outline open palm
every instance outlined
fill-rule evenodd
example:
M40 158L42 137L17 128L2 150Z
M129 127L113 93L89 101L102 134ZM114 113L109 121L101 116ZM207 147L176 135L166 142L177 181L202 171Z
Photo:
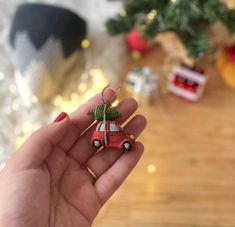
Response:
M90 226L102 206L110 197L122 183L137 163L143 152L143 145L137 141L135 150L131 152L126 152L116 149L105 149L97 153L90 143L90 138L95 128L92 118L88 113L102 102L99 94L80 107L70 116L66 116L62 121L53 123L39 130L32 135L9 162L0 175L0 227L7 227L81 227ZM124 130L138 137L144 128L146 124L144 117L139 115L134 117L125 125ZM129 98L122 101L117 108L122 112L122 116L119 122L123 123L137 110L137 104L133 99ZM115 94L110 88L105 93L106 100L111 100ZM84 166L89 167L95 174L97 178L96 180Z

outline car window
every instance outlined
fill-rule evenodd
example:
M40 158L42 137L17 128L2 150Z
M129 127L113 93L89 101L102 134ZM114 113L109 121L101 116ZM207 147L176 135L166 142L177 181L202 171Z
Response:
M110 123L110 132L115 132L120 131L118 126L116 124L112 123Z
M100 127L100 130L98 131L103 131L104 133L105 129L105 123L102 123Z

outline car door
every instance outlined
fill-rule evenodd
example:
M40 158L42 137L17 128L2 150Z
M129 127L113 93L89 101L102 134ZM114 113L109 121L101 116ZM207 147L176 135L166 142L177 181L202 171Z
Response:
M108 126L109 133L108 134L108 143L110 147L120 147L124 139L123 136L123 134L120 127L116 124L114 122L110 122Z

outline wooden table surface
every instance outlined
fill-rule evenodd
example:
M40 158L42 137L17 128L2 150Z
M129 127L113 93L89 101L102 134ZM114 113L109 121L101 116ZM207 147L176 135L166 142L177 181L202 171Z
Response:
M146 130L140 139L145 145L145 154L136 168L121 188L103 208L93 226L98 227L221 227L235 227L235 91L226 86L216 71L211 60L203 58L202 62L209 76L209 82L204 95L200 102L194 104L189 103L170 95L166 95L158 99L154 106L142 105L138 111L145 115L149 123ZM138 62L142 65L148 65L156 72L161 73L164 60L164 55L160 48L156 48ZM154 165L156 169L155 173L149 173L147 169L148 165ZM127 70L131 67L133 63L128 63Z

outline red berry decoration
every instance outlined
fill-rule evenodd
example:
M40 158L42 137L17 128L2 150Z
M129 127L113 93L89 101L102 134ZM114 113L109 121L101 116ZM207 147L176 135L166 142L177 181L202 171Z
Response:
M95 110L92 111L95 120L99 122L94 133L93 134L91 138L91 142L94 147L98 149L109 148L118 148L122 149L126 151L129 151L133 149L135 145L135 138L134 136L124 132L122 128L115 120L122 116L120 112L119 112L114 108L107 102L104 101L103 95L104 89L102 93L102 96L103 104L97 106Z
M141 52L144 52L148 50L149 46L149 41L143 38L142 39L141 33L139 29L135 29L128 33L127 32L126 38L127 44L130 49L133 50Z

